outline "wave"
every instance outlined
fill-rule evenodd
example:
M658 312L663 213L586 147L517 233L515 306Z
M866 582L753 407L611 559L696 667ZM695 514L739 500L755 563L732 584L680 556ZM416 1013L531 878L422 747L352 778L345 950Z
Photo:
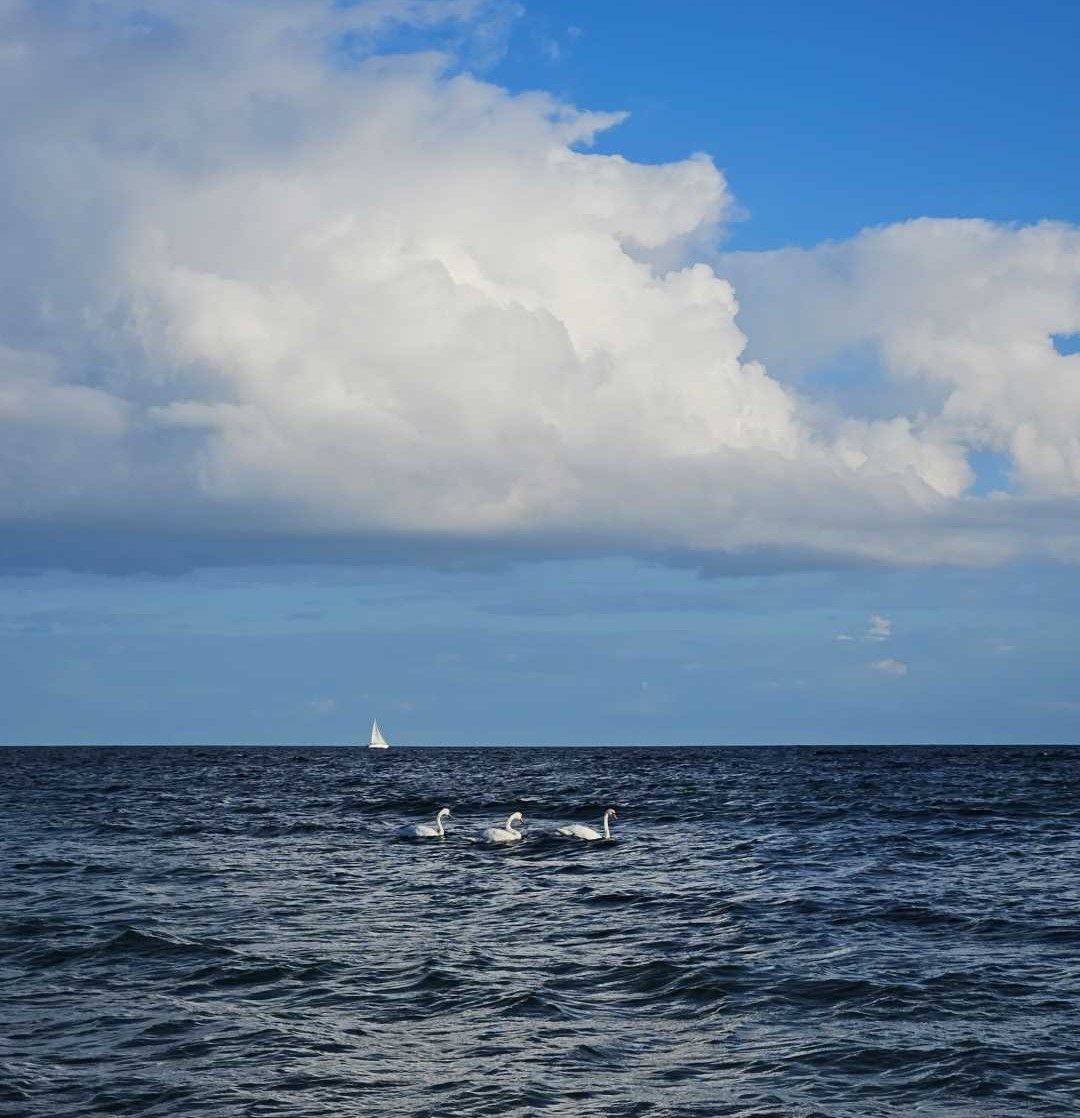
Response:
M11 856L0 868L5 1031L0 1106L28 1118L114 1111L177 1118L206 1114L489 1113L573 1112L699 1116L827 1113L831 1118L900 1118L911 1113L1058 1116L1080 1092L1069 1040L1080 1026L1076 867L1080 864L1080 813L1072 795L1080 751L837 750L409 751L370 764L355 752L289 749L11 752L0 794ZM571 819L594 823L607 805L620 811L614 843L570 843L553 833ZM526 838L513 849L492 851L469 841L474 831L524 809ZM447 804L455 812L444 843L397 844L396 826L427 819Z

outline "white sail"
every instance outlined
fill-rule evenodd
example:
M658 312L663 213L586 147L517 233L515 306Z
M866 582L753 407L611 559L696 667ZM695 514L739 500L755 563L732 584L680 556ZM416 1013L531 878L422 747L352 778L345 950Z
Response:
M380 731L377 720L373 720L369 748L379 748L383 749L388 748L388 744Z

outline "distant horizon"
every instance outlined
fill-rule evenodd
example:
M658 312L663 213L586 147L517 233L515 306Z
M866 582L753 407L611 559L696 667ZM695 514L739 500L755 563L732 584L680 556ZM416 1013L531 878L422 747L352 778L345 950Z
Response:
M390 746L391 750L433 749L685 749L814 749L987 748L1064 749L1080 747L1080 742L955 742L926 740L907 742L743 742L709 743L692 742L678 743L499 743L476 744L458 743L410 743ZM285 743L168 742L148 743L78 743L41 742L37 743L0 743L0 749L315 749L368 751L367 744Z

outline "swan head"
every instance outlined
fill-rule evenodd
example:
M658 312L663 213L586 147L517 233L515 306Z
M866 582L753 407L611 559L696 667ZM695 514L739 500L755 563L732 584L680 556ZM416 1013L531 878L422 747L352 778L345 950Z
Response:
M519 823L523 822L523 816L521 812L517 811L509 816L506 822L506 829L512 829L515 821Z
M604 818L617 818L617 813L615 809L609 808L604 813Z
M437 822L445 817L451 817L451 812L449 808L443 807L445 808L440 809L436 817Z

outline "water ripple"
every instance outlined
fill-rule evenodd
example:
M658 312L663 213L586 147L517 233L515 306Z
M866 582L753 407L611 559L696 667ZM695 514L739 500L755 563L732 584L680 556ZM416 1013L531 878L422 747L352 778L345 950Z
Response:
M1059 1115L1080 1111L1075 1035L1080 1025L1080 749L391 750L69 749L0 749L0 798L5 848L0 877L0 1112L34 1118L74 1115L563 1115L908 1117ZM614 843L568 841L554 832L569 821L596 824L607 806L618 810ZM447 804L454 811L445 840L397 842L399 824L427 820ZM525 840L507 849L488 849L472 837L520 809Z

